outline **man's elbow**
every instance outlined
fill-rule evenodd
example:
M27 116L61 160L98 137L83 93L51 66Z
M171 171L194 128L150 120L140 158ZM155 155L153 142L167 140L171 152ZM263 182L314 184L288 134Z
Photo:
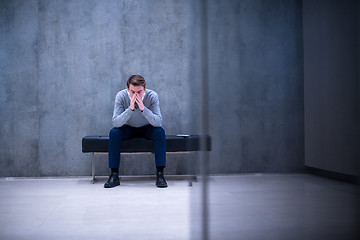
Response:
M161 121L159 122L155 122L151 124L153 127L162 127L162 122Z
M115 120L117 119L113 119L112 121L112 125L114 128L118 128L122 126L122 125L118 123L119 122Z
M152 125L155 127L162 127L162 119L155 121L154 122Z

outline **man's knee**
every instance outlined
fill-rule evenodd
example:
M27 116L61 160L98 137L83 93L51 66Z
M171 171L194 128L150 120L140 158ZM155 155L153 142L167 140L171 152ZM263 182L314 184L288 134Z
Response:
M161 127L155 127L153 131L153 134L154 138L165 139L165 130Z
M112 128L109 133L109 136L112 137L118 137L120 136L121 138L122 133L122 129L120 128Z

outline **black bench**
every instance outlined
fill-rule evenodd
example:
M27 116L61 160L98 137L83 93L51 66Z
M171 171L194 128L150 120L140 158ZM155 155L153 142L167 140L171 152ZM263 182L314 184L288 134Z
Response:
M167 147L166 152L191 152L203 150L206 151L211 151L211 138L208 136L204 138L204 143L205 149L201 149L201 135L166 135L166 143ZM108 153L108 146L109 136L85 136L82 140L82 153ZM122 153L153 153L154 145L153 141L142 138L133 138L133 139L122 141ZM95 180L95 160L93 157L92 162L92 184Z

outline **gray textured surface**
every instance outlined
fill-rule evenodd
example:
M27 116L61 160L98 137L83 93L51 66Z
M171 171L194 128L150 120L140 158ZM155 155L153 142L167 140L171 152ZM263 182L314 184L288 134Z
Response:
M210 13L209 44L211 48L209 54L210 74L210 133L217 137L212 140L215 147L211 156L212 160L210 166L211 172L260 172L301 171L303 163L303 92L301 5L296 1L213 1L209 8Z
M111 118L115 94L125 86L126 78L131 74L140 73L148 80L148 87L157 91L159 95L165 130L169 134L185 133L190 134L199 133L198 117L199 83L199 33L198 4L194 1L83 1L79 0L69 1L16 0L0 2L0 147L0 176L40 176L89 175L91 155L81 153L81 138L86 135L108 134L111 127ZM213 139L213 150L210 155L211 173L249 172L278 172L303 170L303 105L301 4L297 1L239 1L209 1L209 30L210 98L209 107L210 133ZM122 165L124 174L153 174L154 163L152 155L123 157ZM168 156L168 173L186 173L188 155ZM108 174L106 155L96 156L99 175Z

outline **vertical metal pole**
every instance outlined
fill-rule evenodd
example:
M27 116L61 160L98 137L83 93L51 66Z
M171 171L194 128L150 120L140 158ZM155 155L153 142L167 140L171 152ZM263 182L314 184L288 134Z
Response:
M202 188L201 192L202 204L202 224L201 228L202 232L202 240L209 240L209 225L208 220L209 216L208 203L208 191L209 155L206 149L206 138L209 133L208 102L208 30L207 7L207 0L201 0L201 90L202 88L201 95L201 143L200 162L202 181Z
M94 185L95 181L95 158L93 155L92 160L92 179L91 181ZM94 156L94 153L93 154Z

